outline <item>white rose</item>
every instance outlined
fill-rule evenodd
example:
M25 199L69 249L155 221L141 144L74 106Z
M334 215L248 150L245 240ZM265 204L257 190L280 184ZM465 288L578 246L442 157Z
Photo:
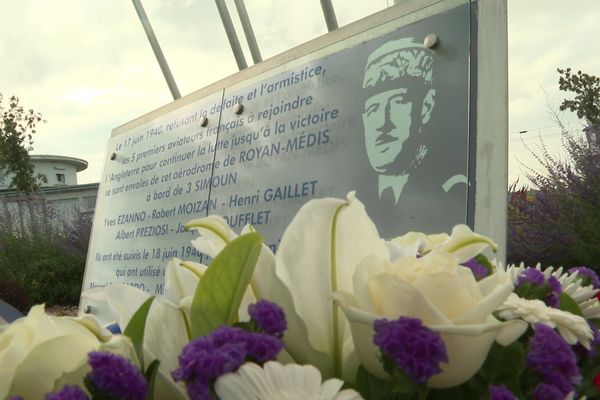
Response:
M67 317L52 317L45 314L43 305L37 305L32 308L26 317L21 318L8 325L0 326L0 398L7 398L13 396L20 396L27 399L40 399L47 393L59 389L64 383L81 384L81 379L89 368L87 354L92 351L103 350L113 351L129 358L135 358L131 342L125 337L111 337L109 332L99 326L95 320L90 317L79 319Z
M350 323L355 347L364 366L372 373L382 378L388 378L379 361L378 350L373 343L373 322L380 318L396 319L402 316L420 319L429 329L439 332L446 346L449 362L440 364L442 372L433 376L428 382L430 386L440 388L456 386L466 381L477 372L484 362L491 346L495 340L502 344L509 344L524 332L526 325L516 321L512 323L501 323L490 314L512 293L513 284L504 272L497 272L477 283L470 269L459 265L459 256L440 250L434 251L421 258L412 256L402 257L394 262L372 257L366 258L358 265L353 279L354 295L340 293L335 297Z

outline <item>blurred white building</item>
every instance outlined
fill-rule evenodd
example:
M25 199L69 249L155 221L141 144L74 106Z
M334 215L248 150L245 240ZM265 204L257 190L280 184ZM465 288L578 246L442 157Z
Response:
M37 193L29 195L23 195L12 189L7 189L11 179L7 176L0 180L0 211L5 217L3 223L12 223L14 227L21 230L28 230L32 220L31 216L44 217L36 219L45 221L49 220L72 221L83 215L93 214L98 190L98 183L82 184L77 184L77 173L86 169L88 165L87 161L78 158L53 155L31 155L31 159L34 169L34 175L43 174L48 181L42 184Z

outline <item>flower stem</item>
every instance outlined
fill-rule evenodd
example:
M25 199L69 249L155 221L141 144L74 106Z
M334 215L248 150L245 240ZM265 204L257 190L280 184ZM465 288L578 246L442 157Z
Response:
M334 376L338 378L342 378L342 339L340 338L339 315L339 308L332 302L331 304L332 308L333 350ZM336 252L337 248L337 221L339 214L343 208L349 205L349 202L337 208L333 216L331 228L330 245L331 246L330 253L331 291L333 293L338 290L337 286L337 256Z

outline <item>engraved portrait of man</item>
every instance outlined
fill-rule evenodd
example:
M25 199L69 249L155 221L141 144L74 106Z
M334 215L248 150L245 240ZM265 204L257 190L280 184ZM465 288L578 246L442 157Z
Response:
M396 204L410 176L419 167L430 149L423 139L423 131L429 122L436 103L436 90L433 86L434 77L433 64L434 52L411 38L403 38L385 43L370 54L364 71L363 88L365 98L362 118L366 151L369 163L378 176L379 198L386 191L391 190Z

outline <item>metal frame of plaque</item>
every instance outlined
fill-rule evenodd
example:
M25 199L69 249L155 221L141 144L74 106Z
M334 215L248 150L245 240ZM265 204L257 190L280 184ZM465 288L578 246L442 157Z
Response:
M499 242L499 260L504 258L506 223L507 154L507 63L506 2L502 0L409 0L322 36L211 85L114 129L108 144L82 291L115 283L126 283L156 295L163 292L165 267L169 258L201 260L189 241L195 236L182 230L184 222L211 214L222 215L236 232L249 223L265 236L267 245L276 250L281 234L302 204L315 197L344 197L353 189L385 238L396 236L413 229L430 233L449 231L456 223L465 223ZM102 321L109 321L108 311L94 301L81 301L80 311L94 312Z

